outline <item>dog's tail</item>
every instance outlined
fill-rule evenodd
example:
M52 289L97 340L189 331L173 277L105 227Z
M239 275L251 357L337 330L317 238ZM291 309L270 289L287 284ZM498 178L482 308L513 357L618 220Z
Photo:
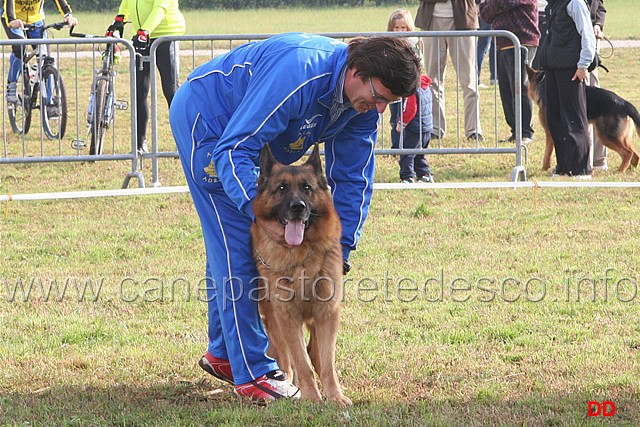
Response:
M633 120L636 128L636 131L640 137L640 114L634 105L629 102L625 100L626 105L629 117Z

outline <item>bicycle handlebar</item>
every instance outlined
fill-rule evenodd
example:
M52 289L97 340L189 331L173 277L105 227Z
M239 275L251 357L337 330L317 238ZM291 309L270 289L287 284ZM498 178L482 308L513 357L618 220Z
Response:
M69 35L70 37L89 38L93 38L108 37L106 34L101 36L99 35L88 34L82 33L78 33L73 31L75 27L76 26L71 26L69 31ZM122 31L118 31L120 34L119 38L123 38L121 37L123 36ZM123 24L126 25L127 23L131 23L131 21L124 21Z
M24 29L27 30L33 30L38 28L42 28L44 30L50 29L52 28L56 30L60 30L64 28L69 25L66 22L62 21L63 22L58 22L50 24L48 24L43 27L38 27L34 24L24 24Z

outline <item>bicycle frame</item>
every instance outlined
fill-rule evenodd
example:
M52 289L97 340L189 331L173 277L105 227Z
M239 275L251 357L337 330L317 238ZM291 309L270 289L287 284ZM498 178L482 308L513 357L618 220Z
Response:
M86 119L87 121L87 135L86 140L90 140L90 154L102 154L102 148L104 135L104 131L112 126L115 117L114 110L126 110L128 107L128 102L115 99L115 86L116 72L114 68L118 37L114 37L114 42L107 44L104 50L101 54L102 59L100 68L95 69L91 89ZM87 34L73 32L73 28L70 29L70 37L93 38L103 37ZM73 148L78 150L83 149L87 146L86 142L81 140L74 140L72 143Z
M62 79L56 67L54 58L49 55L48 45L37 44L30 51L25 44L22 62L22 84L19 92L22 97L18 104L12 102L8 105L10 120L14 132L21 134L28 133L31 123L31 111L38 109L41 113L41 125L48 139L58 139L64 136L66 124L66 103ZM51 28L59 30L67 26L63 21L42 27L43 39L46 39L47 30ZM24 30L28 31L36 29L35 25L27 25ZM50 125L58 120L59 128L56 130ZM17 116L22 109L22 119L19 124ZM40 94L40 104L38 104L38 94ZM35 58L35 62L31 61Z

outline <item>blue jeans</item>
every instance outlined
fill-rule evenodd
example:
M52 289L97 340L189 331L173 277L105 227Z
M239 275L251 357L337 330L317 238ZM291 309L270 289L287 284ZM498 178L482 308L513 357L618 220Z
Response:
M477 67L478 83L480 83L480 77L483 61L488 51L489 53L489 60L490 80L496 80L496 68L495 45L493 37L479 37L477 45ZM485 22L479 16L479 30L492 30L491 25Z

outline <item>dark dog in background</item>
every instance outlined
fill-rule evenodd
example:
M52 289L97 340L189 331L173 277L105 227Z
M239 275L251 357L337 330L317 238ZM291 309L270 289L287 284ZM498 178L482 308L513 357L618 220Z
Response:
M351 405L351 401L343 393L339 384L335 366L336 345L339 323L339 305L343 295L343 265L341 243L341 223L333 203L323 171L317 143L309 159L303 165L289 166L276 161L267 144L261 152L257 194L252 205L256 220L251 229L252 241L257 268L261 276L259 288L259 307L270 343L269 353L300 389L302 399L320 401L322 397L317 386L312 365L319 377L326 397L341 406ZM305 349L304 325L308 328L310 339ZM285 233L283 238L269 231L272 227Z
M624 172L631 165L638 166L640 157L632 144L634 123L636 131L640 136L640 113L633 105L610 90L590 86L586 86L587 119L593 126L596 136L602 144L618 153L623 160L617 171ZM546 139L545 151L543 161L543 170L548 170L551 166L551 158L554 148L554 142L546 124L543 94L544 86L543 87L544 72L535 70L527 66L529 81L528 95L532 101L538 105L540 122L545 131Z

